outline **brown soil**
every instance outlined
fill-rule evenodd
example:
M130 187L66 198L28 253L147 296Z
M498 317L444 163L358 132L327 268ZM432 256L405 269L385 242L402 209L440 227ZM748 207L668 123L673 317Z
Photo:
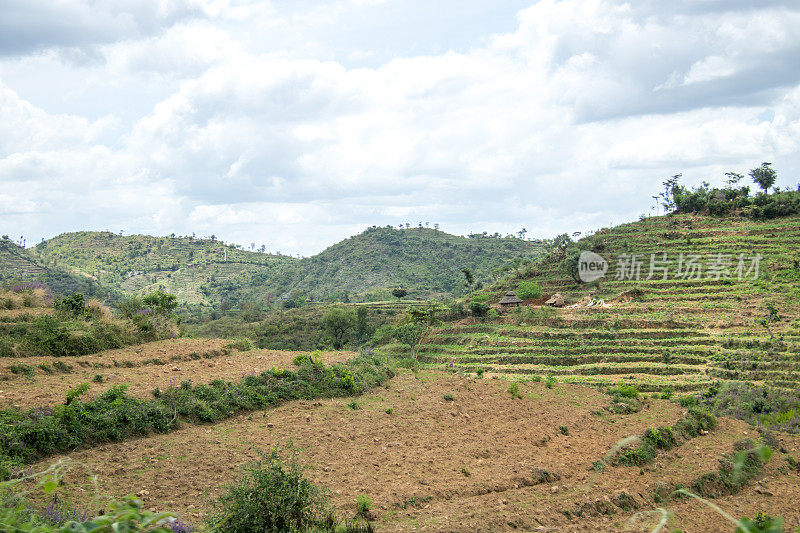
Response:
M614 415L601 411L610 398L594 389L558 383L550 390L541 383L520 384L524 399L515 399L507 392L508 382L488 379L474 380L454 374L423 372L417 377L403 372L384 387L357 399L359 410L348 407L350 399L292 402L275 409L251 413L213 425L187 426L177 432L74 452L70 457L98 476L102 491L112 495L139 494L149 508L176 511L190 521L198 522L208 504L232 478L239 465L257 457L257 451L292 442L309 478L331 490L330 501L343 517L354 515L356 495L365 494L373 501L378 530L474 531L523 530L556 531L622 531L634 514L663 507L671 511L670 530L679 528L686 532L734 530L721 517L694 501L657 503L652 499L656 484L670 482L687 484L703 472L715 470L719 456L730 452L736 439L758 437L747 424L722 418L717 429L662 455L653 463L642 468L608 466L601 472L590 471L591 465L625 437L642 433L648 427L673 424L682 414L682 409L669 401L653 400L638 414ZM736 496L714 501L735 516L751 515L760 510L785 516L790 527L797 526L796 500L800 495L798 473L787 473L785 460L776 452L762 479ZM783 436L784 447L797 458L800 440ZM68 476L69 486L85 482L84 468ZM623 490L630 498L631 506L619 506ZM649 520L649 532L657 521L653 515L640 515ZM454 396L454 402L443 399L448 392ZM86 493L75 492L77 498L88 499ZM568 436L558 429L567 426Z
M67 390L89 381L91 388L82 399L91 399L114 385L127 384L129 396L145 398L157 387L162 389L179 385L182 381L191 380L195 383L207 383L215 379L235 381L248 374L262 372L274 367L280 369L292 368L297 352L266 350L252 350L244 352L224 348L229 341L218 339L175 339L155 342L78 357L38 357L3 359L0 363L0 408L10 405L25 408L63 403ZM74 368L70 373L47 374L36 366L42 363L51 365L56 362L62 362ZM353 352L327 352L320 355L321 359L328 364L345 360L354 357ZM25 364L34 367L36 374L32 379L20 374L13 374L8 367L13 364ZM95 375L103 376L103 382L94 382ZM191 353L202 357L196 360L189 359ZM94 363L109 366L95 368ZM152 359L157 359L164 364L153 363Z

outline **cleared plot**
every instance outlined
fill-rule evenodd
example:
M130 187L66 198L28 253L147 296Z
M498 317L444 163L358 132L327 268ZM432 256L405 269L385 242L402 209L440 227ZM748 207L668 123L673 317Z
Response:
M83 383L89 383L91 387L84 398L91 399L115 385L127 385L129 397L149 398L155 388L165 389L190 379L194 384L208 383L215 379L236 381L247 375L259 374L272 368L281 369L293 369L293 360L300 352L265 350L253 350L242 352L226 347L228 341L217 339L177 339L150 343L118 350L111 350L88 356L74 357L47 357L0 359L7 362L0 371L0 407L12 406L27 407L47 406L64 402L67 391ZM325 352L318 356L327 364L351 359L355 354L351 352ZM12 370L21 366L28 368L30 372Z
M634 512L662 506L676 512L670 527L722 531L728 526L715 514L679 501L658 503L652 498L658 485L668 483L688 484L701 473L714 470L721 455L730 452L734 441L756 435L743 423L725 419L708 435L692 439L643 467L606 466L601 472L592 466L623 438L642 434L647 428L675 423L683 409L665 400L652 400L638 413L617 416L602 410L609 398L593 389L557 383L551 390L540 383L520 384L522 399L514 399L507 391L508 384L498 380L473 380L453 374L421 371L418 379L408 372L397 376L384 388L356 399L359 409L351 409L345 399L290 403L272 410L242 416L209 426L188 426L172 433L75 452L70 456L84 467L67 477L68 487L85 483L87 471L97 475L102 491L116 496L138 491L148 507L176 510L185 518L197 524L208 501L220 493L220 486L230 481L238 465L257 457L257 451L292 442L309 478L331 490L330 499L341 515L354 515L356 497L363 493L372 500L379 530L469 531L543 528L560 531L621 531ZM800 491L796 473L781 474L777 455L764 474L776 498L745 488L745 499L723 498L715 502L738 515L751 515L760 508L789 517ZM796 438L780 437L788 450L800 446ZM76 489L74 494L79 502L92 496ZM444 394L452 394L453 401L443 401Z

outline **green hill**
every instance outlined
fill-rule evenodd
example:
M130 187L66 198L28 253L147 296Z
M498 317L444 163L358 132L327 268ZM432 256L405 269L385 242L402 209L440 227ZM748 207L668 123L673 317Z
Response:
M436 294L456 294L461 290L464 278L462 269L468 268L472 271L477 282L487 283L493 279L493 274L515 261L537 258L543 248L539 241L527 241L511 237L502 238L477 235L465 238L429 228L394 229L389 227L375 227L338 243L314 256L300 261L293 279L286 281L286 288L320 299L333 295L346 296L372 294L373 299L390 297L390 289L397 287L405 288L411 296L426 296Z
M254 275L272 275L298 260L288 257L248 251L210 239L195 239L191 237L156 237L145 235L120 236L109 232L76 232L63 234L37 245L33 251L43 260L55 265L68 268L112 286L125 293L144 293L163 287L166 291L177 295L182 302L195 303L212 303L224 298L227 286L244 286L250 283Z
M782 388L796 388L800 382L800 323L798 319L800 299L800 216L758 221L740 217L725 218L685 214L651 218L601 231L545 258L529 269L492 288L490 301L497 302L505 290L516 289L521 281L536 280L546 296L560 293L566 300L566 308L523 306L499 318L474 318L440 328L421 350L421 360L428 365L468 371L482 371L519 379L552 374L560 380L602 385L624 381L645 390L694 390L708 387L717 381L750 381ZM609 273L598 283L576 283L569 271L567 257L581 250L595 251L609 261ZM642 262L641 279L615 279L620 261L627 265L634 253ZM684 272L690 256L696 256L703 269L700 276L676 276L681 253ZM668 278L664 281L661 269L649 280L650 256L661 259L667 253ZM736 271L742 253L745 274L756 254L761 255L758 271L739 279ZM716 277L720 260L728 267L728 276ZM590 300L602 303L588 307Z
M312 257L303 260L249 251L214 240L185 237L120 236L107 232L88 232L66 233L41 243L34 248L35 255L43 262L71 270L128 293L148 292L160 288L177 295L183 303L211 305L249 301L260 304L285 300L351 300L388 298L392 288L403 287L412 297L457 293L461 287L464 267L471 269L477 281L490 282L502 267L538 257L542 248L541 243L508 237L477 235L462 237L427 228L398 229L374 227L336 244Z
M63 295L75 292L79 292L88 296L99 296L108 297L110 289L93 279L57 268L33 254L28 250L7 239L0 239L0 281L9 282L26 282L37 281L45 283L57 294ZM111 297L115 296L111 291Z

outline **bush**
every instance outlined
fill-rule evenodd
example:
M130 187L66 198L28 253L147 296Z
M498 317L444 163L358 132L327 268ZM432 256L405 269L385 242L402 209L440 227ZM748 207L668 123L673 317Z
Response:
M473 316L484 317L488 313L489 307L487 303L476 301L472 301L468 306L469 310L472 312Z
M357 515L358 515L364 518L369 518L372 505L371 499L365 494L359 494L356 499L357 507Z
M550 374L546 377L545 382L545 387L549 389L551 389L556 382L556 379L554 375Z
M244 531L306 531L316 529L330 529L334 521L327 507L325 493L305 478L300 467L293 459L286 463L281 460L277 447L269 454L262 454L261 460L247 465L242 473L238 475L215 504L208 518L209 529L221 533L236 533ZM290 448L290 454L295 451Z
M234 349L240 351L248 351L253 350L254 346L251 340L246 338L241 338L243 339L238 339L226 344L225 348L230 349Z
M446 401L451 402L455 400L455 396L451 393L446 393L443 395L443 399Z
M536 282L532 281L521 281L518 286L516 292L517 296L522 299L536 299L541 298L542 294L542 289Z
M520 391L518 383L515 382L510 384L507 390L512 397L513 398L520 399L524 398Z

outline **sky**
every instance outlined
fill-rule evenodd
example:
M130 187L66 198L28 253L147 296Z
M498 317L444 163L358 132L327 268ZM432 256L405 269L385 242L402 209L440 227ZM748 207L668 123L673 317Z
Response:
M800 4L795 0L528 0L315 0L0 0L0 232L33 244L67 231L94 230L161 235L194 233L292 255L311 255L372 225L437 224L450 233L527 231L530 239L601 228L649 215L664 178L680 173L685 185L722 184L727 171L745 173L765 160L774 164L780 187L796 187L800 179Z

